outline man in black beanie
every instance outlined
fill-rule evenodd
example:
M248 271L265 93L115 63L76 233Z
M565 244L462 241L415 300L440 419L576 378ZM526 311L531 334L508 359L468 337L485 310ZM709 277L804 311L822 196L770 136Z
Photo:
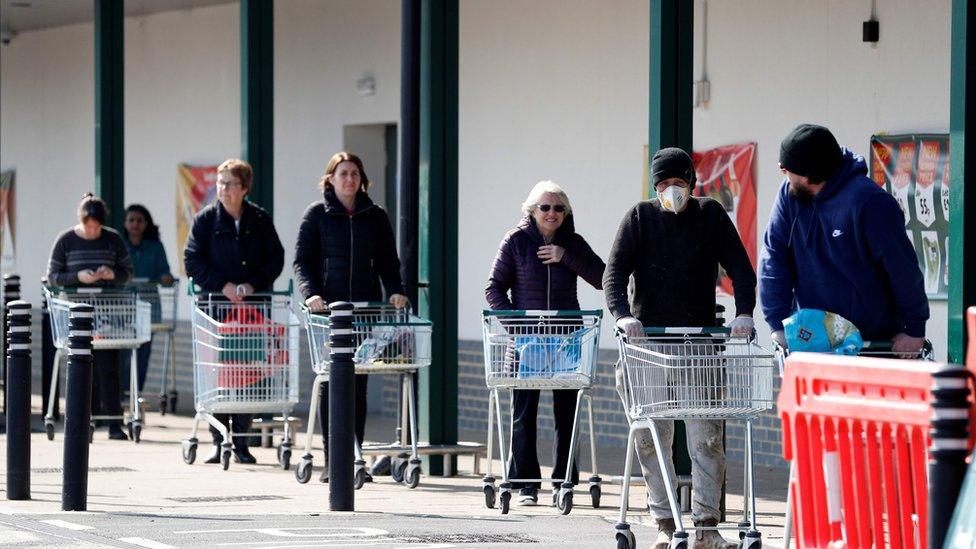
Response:
M655 154L650 168L651 182L659 198L640 202L629 210L622 220L607 262L603 283L608 308L616 320L616 326L630 337L644 336L643 327L715 327L716 282L720 263L731 278L735 289L736 317L730 325L735 336L750 335L753 330L752 314L756 301L756 275L748 255L730 218L721 204L709 198L690 196L696 181L692 158L680 148L665 148ZM732 546L717 531L706 529L716 526L720 517L720 500L725 471L725 460L721 420L687 420L686 424L695 496L692 505L693 520L699 528L693 547L725 549ZM648 488L651 511L658 523L658 537L653 547L666 548L676 528L650 430L642 429L636 433L636 448ZM673 421L655 421L672 486L676 483L672 459ZM617 389L623 397L622 372L617 368ZM634 280L633 297L628 301L628 284L632 274Z
M780 167L786 178L781 185L766 231L760 269L760 293L764 314L775 341L785 347L783 321L799 308L820 309L838 314L855 324L865 341L891 340L895 351L907 356L917 356L923 343L929 311L922 275L912 244L906 235L904 216L894 197L867 177L867 167L863 158L840 146L826 127L802 123L781 142Z

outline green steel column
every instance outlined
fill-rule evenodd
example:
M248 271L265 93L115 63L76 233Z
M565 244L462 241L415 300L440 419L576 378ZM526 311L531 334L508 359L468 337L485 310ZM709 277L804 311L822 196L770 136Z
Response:
M675 146L690 152L692 148L693 34L693 0L650 0L649 142L649 156L661 148Z
M648 161L659 149L667 147L680 147L691 154L693 143L692 111L694 24L694 0L650 0L649 126ZM687 451L684 424L679 422L676 426L673 448L677 474L691 474L691 461ZM655 195L652 187L649 194Z
M421 12L421 48L419 202L419 247L420 313L434 322L432 366L421 370L419 394L420 438L435 444L452 444L457 442L457 345L458 179L458 0L423 0ZM425 461L430 475L449 475L455 472L447 470L441 456L431 456Z
M123 55L124 49L123 0L95 0L94 28L95 100L95 194L105 200L109 208L108 226L121 230L123 226L124 202L124 78Z
M248 199L265 208L273 217L274 211L273 148L274 144L273 107L273 63L274 37L273 18L274 4L272 0L240 0L241 68L241 111L242 157L252 165L254 176L254 185Z
M965 309L976 304L976 184L968 182L968 167L973 167L976 173L976 139L967 141L967 134L976 132L976 63L969 65L967 60L976 56L976 10L969 10L968 0L953 0L951 24L950 160L949 265L948 312L948 358L950 362L964 363L966 343ZM974 41L967 40L970 33L974 33ZM974 188L966 190L967 185Z

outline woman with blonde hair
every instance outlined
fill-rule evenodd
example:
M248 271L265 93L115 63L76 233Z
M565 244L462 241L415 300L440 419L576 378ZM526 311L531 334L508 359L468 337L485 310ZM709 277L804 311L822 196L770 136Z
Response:
M503 239L494 260L485 292L487 303L493 310L580 310L577 295L577 279L582 278L596 289L602 289L602 280L605 264L575 229L571 205L563 189L551 181L542 181L535 185L522 205L523 218ZM539 390L514 390L513 395L512 461L509 473L510 478L540 478L541 473L536 450L536 417L538 412ZM575 463L570 474L566 471L576 409L577 390L553 390L555 433L553 478L572 478L572 484L578 484L578 470ZM538 500L539 483L522 483L516 503L520 505L535 505Z

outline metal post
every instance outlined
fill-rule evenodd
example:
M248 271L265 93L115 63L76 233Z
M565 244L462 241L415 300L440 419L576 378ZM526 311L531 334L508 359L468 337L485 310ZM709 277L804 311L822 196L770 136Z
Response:
M967 383L970 373L961 367L949 365L932 375L934 379L932 406L931 439L929 466L929 498L928 547L942 548L966 473L967 443L969 436L969 388Z
M240 0L241 78L241 122L242 156L252 165L255 184L248 198L263 208L274 218L274 101L274 2L266 0Z
M31 358L30 354L31 324L30 303L18 300L7 304L8 314L7 331L7 361L5 393L8 397L8 407L6 411L7 455L7 472L6 479L7 499L12 500L30 500L30 472Z
M107 202L108 208L107 225L118 230L123 230L125 204L124 193L124 0L94 0L94 61L95 83L95 194Z
M330 348L328 452L329 456L329 508L333 511L354 511L354 461L355 437L355 375L353 357L355 344L352 334L353 306L350 302L334 302L329 305L330 315L330 329L329 344Z
M62 509L66 511L87 511L87 493L90 429L92 381L92 339L94 324L94 309L90 304L79 303L71 306L69 320L69 356L67 364L66 385L66 409L65 418Z
M41 359L42 381L42 395L43 409L46 413L49 408L49 401L51 393L51 383L58 384L58 378L52 379L56 349L54 343L49 310L46 295L42 290L41 297ZM55 390L55 394L52 411L52 420L56 421L60 419L58 390ZM42 280L42 285L47 285L47 280L45 276Z
M20 276L13 273L5 273L3 277L4 290L3 297L3 309L1 323L6 321L9 303L20 299ZM7 395L9 386L5 384L6 375L5 374L7 365L6 358L7 344L6 335L7 331L5 325L0 326L0 337L3 337L3 347L0 359L3 363L0 366L0 384L3 384L3 390L2 409L0 409L0 413L6 413L8 396Z
M420 116L421 48L421 0L402 0L401 15L400 152L399 157L400 165L397 203L399 218L398 248L401 256L401 272L406 294L412 303L419 304L418 287L418 212Z

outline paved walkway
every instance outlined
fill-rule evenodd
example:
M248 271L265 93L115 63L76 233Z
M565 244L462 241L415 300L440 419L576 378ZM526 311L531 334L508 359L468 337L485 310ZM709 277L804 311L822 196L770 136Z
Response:
M200 463L209 446L204 428L198 462L191 466L182 462L180 440L189 434L191 418L150 413L141 443L109 441L104 430L97 431L90 455L88 513L60 512L62 449L61 433L51 442L40 432L32 436L32 501L6 501L4 486L0 486L0 546L173 547L224 546L297 547L375 546L380 547L498 547L521 543L544 547L613 547L613 525L619 512L620 484L605 486L601 509L593 509L583 488L577 490L573 512L565 517L549 506L515 507L506 515L484 508L481 477L472 472L472 458L460 458L458 477L422 477L420 486L413 491L383 476L356 492L356 513L328 512L328 485L316 482L322 454L317 449L315 477L307 484L297 484L292 471L283 471L277 466L274 449L253 448L258 465L231 464L229 471ZM757 469L758 521L767 547L781 546L786 474L784 470ZM644 488L636 485L631 491L629 520L633 523L639 547L645 547L654 532L643 508ZM741 464L729 463L729 517L741 511ZM621 473L623 448L599 448L604 478ZM389 433L390 422L371 416L367 434ZM0 435L0 452L6 453L7 437ZM470 440L484 438L481 433L462 433ZM547 456L550 450L540 441L540 456ZM302 451L294 451L293 465Z

